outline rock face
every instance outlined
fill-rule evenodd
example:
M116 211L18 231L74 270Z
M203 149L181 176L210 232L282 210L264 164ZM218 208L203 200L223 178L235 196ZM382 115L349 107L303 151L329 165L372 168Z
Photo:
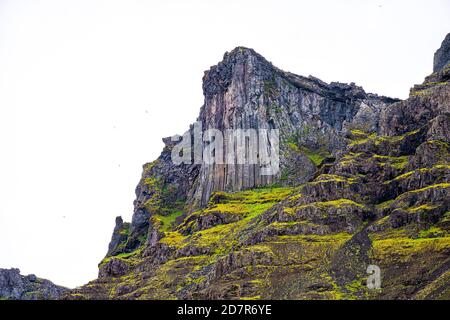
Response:
M175 144L170 138L163 139L166 146L157 160L144 166L142 178L137 187L134 213L130 229L130 234L117 253L124 252L131 252L145 242L152 230L151 217L155 215L164 217L173 216L180 212L189 213L208 204L211 194L218 191L231 192L277 184L285 186L299 185L306 182L312 178L321 164L331 158L346 145L345 134L353 129L377 131L380 113L387 106L399 100L367 93L355 84L327 83L313 77L306 78L278 69L252 49L239 47L224 55L220 63L206 71L203 80L204 104L201 108L198 121L204 134L208 129L217 129L223 132L232 129L278 129L280 138L280 169L276 174L268 175L262 174L261 164L241 164L235 163L219 164L201 164L189 163L175 166L170 156ZM237 146L228 144L226 140L222 149L222 154L237 153ZM194 137L195 128L193 124L183 137ZM202 147L206 146L207 142L202 142Z
M308 78L281 71L251 49L240 47L224 55L223 61L206 72L203 78L203 89L205 100L199 118L204 129L214 128L222 131L228 129L280 129L281 146L280 173L267 176L261 174L259 165L201 165L199 176L199 181L194 192L194 203L206 205L213 191L237 191L272 184L279 181L281 177L285 178L284 184L303 183L311 178L316 169L306 157L301 158L307 152L292 152L292 143L312 152L332 155L345 144L341 136L346 130L360 128L377 130L378 118L380 111L395 100L366 93L360 86L337 83L327 84L313 77ZM222 153L238 152L235 148L230 151L226 144ZM297 172L295 178L285 173ZM301 172L295 169L303 166Z
M34 275L22 276L19 269L0 269L0 299L13 300L51 300L60 299L64 293L68 292L69 289L59 286L58 286L47 280L38 278Z
M440 71L446 66L450 63L450 32L445 38L442 43L441 46L436 52L434 56L433 72L437 72Z
M129 223L124 223L122 217L118 216L120 217L116 217L115 226L111 240L109 246L107 256L111 255L115 255L122 250L121 244L122 246L128 238L129 233L130 225Z
M205 73L203 84L205 100L198 117L203 129L249 129L274 128L280 131L280 172L270 177L261 177L258 166L246 164L234 165L173 164L171 156L176 144L167 138L161 156L154 162L146 165L136 192L135 211L130 226L117 219L108 255L99 265L99 279L68 293L67 299L382 299L450 299L450 67L440 67L421 84L412 88L408 99L402 101L366 93L355 84L325 83L313 77L307 78L279 70L251 49L239 47L224 56L224 60ZM196 126L192 126L183 137L194 137ZM438 60L442 61L444 51L441 47Z

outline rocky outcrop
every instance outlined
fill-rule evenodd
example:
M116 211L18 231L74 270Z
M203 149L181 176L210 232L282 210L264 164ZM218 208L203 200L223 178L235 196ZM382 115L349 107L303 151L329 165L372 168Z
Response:
M115 226L111 240L109 244L108 253L107 251L107 256L114 255L121 251L126 243L128 237L130 225L129 223L124 223L122 217L118 216L120 217L116 217Z
M436 52L434 56L433 71L433 72L437 72L442 70L446 66L450 63L450 32L445 38L442 43L441 46Z
M171 153L175 143L169 137L162 140L165 144L164 149L159 158L153 162L145 164L143 167L142 177L136 189L136 198L134 202L134 211L131 224L130 223L127 237L123 239L121 249L117 253L132 251L146 242L150 226L151 217L156 215L162 217L176 213L185 208L189 195L198 176L199 166L195 164L187 164L175 165L171 160Z
M39 278L34 275L22 276L19 269L0 269L0 299L13 300L52 300L59 299L70 289L58 286L47 280Z
M280 172L273 176L261 175L260 165L205 165L201 166L197 184L193 196L194 203L205 205L213 191L235 191L272 184L280 181L284 184L300 184L309 180L317 169L305 155L312 153L332 155L346 144L341 135L345 130L360 128L374 131L378 130L378 120L380 112L384 107L397 100L366 93L361 87L351 84L334 83L328 84L314 77L307 78L283 71L275 67L252 49L239 47L224 55L223 61L206 72L203 78L203 89L205 100L199 118L204 129L212 128L221 130L232 129L279 129L281 144ZM225 144L223 154L227 154L238 151Z
M398 100L367 93L355 84L346 84L335 82L328 84L314 77L304 77L280 70L252 49L239 47L225 54L222 61L205 72L203 79L204 104L201 109L197 124L192 126L183 136L163 139L166 146L157 160L144 166L142 178L137 187L133 218L128 231L123 230L121 237L115 232L108 255L131 252L147 241L151 226L152 216L167 217L181 211L178 223L189 213L207 205L213 192L224 191L231 192L277 184L291 186L307 182L315 175L322 163L332 160L337 151L346 145L345 133L353 129L379 131L379 116L384 108ZM204 163L194 163L174 164L171 153L175 145L184 139L194 140L198 129L203 136L208 129L216 129L223 133L228 130L279 129L280 146L279 170L269 175L262 173L264 165L260 163L238 163L238 146L230 143L225 134L222 155L234 154L233 162L208 164ZM208 141L200 141L202 151ZM218 221L224 217L209 217Z
M257 166L245 164L236 165L224 164L217 165L189 164L174 166L169 158L175 142L165 139L166 147L158 160L144 166L144 173L136 191L135 212L129 229L120 219L116 224L109 255L100 263L99 279L70 293L68 299L351 299L450 299L450 253L450 130L450 68L443 67L412 88L408 99L401 101L369 94L355 84L325 83L313 77L307 78L279 70L253 50L239 47L225 55L223 61L205 73L203 85L205 100L199 118L203 129L248 129L275 128L280 130L280 174L262 178ZM381 288L374 289L368 285L370 271L381 271ZM183 137L193 137L194 125Z

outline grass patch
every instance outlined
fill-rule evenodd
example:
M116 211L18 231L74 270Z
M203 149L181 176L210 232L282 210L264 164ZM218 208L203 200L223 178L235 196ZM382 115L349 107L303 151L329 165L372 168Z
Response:
M177 218L183 214L183 212L181 211L174 211L168 215L155 215L157 219L161 222L161 226L160 230L166 232L172 230L173 225L176 219Z
M438 238L420 238L416 239L406 238L401 238L377 240L373 240L373 257L377 260L385 261L386 262L395 260L397 262L407 262L414 258L414 256L424 253L441 252L450 249L450 237L442 237Z
M419 232L419 238L431 238L442 237L447 235L447 233L446 231L434 226L426 230L423 230Z

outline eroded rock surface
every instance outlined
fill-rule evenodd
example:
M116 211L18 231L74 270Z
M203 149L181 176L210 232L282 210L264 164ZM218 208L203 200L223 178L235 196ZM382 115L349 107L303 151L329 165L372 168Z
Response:
M440 48L437 50L434 56L433 72L437 72L440 71L446 66L450 63L450 34L447 34L447 35L443 41Z
M0 269L0 299L13 300L53 300L60 299L69 289L64 287L55 285L51 281L39 278L34 275L29 275L25 276L21 275L19 269Z
M347 144L346 133L356 129L378 132L380 115L383 109L399 100L367 93L360 86L335 82L328 84L314 77L304 77L280 70L252 49L239 47L225 54L222 61L205 72L203 79L204 104L201 108L198 120L202 130L217 129L223 133L231 129L278 129L280 133L280 171L273 175L263 175L260 164L191 164L175 165L171 158L171 152L177 142L167 138L163 140L166 146L158 159L145 165L141 180L136 189L135 209L127 239L121 239L116 235L111 253L119 254L133 251L149 239L149 234L156 236L152 224L153 216L161 218L165 221L175 219L179 222L188 214L207 205L213 192L225 191L232 192L273 185L296 186L311 180L323 164L332 161L337 153ZM229 145L225 139L222 152L237 154L237 147ZM193 124L183 136L194 137L195 129Z
M166 147L158 161L145 165L142 180L138 186L134 217L127 233L121 220L116 224L109 255L100 264L99 279L71 292L67 297L71 299L97 298L108 299L260 299L397 299L450 298L450 162L450 82L450 69L444 66L426 78L423 84L414 86L408 99L401 101L366 93L359 86L336 83L327 84L313 77L306 78L279 70L251 49L237 48L224 56L224 60L205 73L203 87L205 99L199 118L204 128L278 128L281 133L281 174L262 181L255 169L245 165L240 167L189 165L174 167L169 160L173 143L166 139ZM382 288L373 291L367 287L369 265L380 267L382 275Z
M166 138L166 147L158 160L144 166L144 173L136 191L135 212L128 230L120 219L116 225L109 254L99 265L99 279L68 293L67 299L388 299L450 299L450 68L445 64L447 38L435 56L435 72L427 77L423 83L412 88L408 99L402 101L367 93L355 84L325 83L314 77L303 77L279 70L253 50L240 47L224 55L224 60L206 72L203 80L204 104L201 109L199 119L204 129L275 128L281 131L281 170L279 175L262 179L257 169L248 165L236 166L173 165L170 160L171 140ZM367 287L369 265L381 269L381 288L371 289ZM187 134L194 134L192 126Z

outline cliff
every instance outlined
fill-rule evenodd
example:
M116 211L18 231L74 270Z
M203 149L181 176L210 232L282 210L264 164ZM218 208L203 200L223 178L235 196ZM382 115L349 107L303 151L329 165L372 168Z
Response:
M354 128L377 132L380 113L387 106L399 100L368 93L354 84L326 83L314 77L304 77L279 70L252 49L239 47L225 54L222 61L205 72L203 79L204 102L197 120L203 134L209 129L221 130L279 129L279 171L272 175L263 175L261 163L241 164L237 163L191 164L175 165L170 157L175 143L169 138L162 139L166 145L160 157L155 161L145 165L142 178L136 189L136 201L128 239L112 251L117 253L131 252L144 243L148 236L151 216L156 215L181 220L196 209L206 206L212 193L219 191L231 192L272 185L295 186L309 181L323 162L331 161L346 144L345 134ZM221 154L238 153L238 148L225 142ZM194 137L195 128L192 124L183 138ZM202 142L203 149L208 142Z
M434 72L413 88L405 101L367 93L356 84L326 83L314 77L304 77L280 70L252 49L239 47L224 55L223 60L205 72L203 79L204 102L197 121L180 137L164 138L165 147L157 160L144 165L142 177L137 187L132 222L127 224L118 216L106 257L99 263L99 278L65 294L64 299L450 299L450 76L448 35L435 56ZM268 175L263 173L264 163L241 163L237 161L222 163L188 162L177 164L174 157L198 156L194 140L198 134L208 135L209 130L261 130L265 133L257 138L257 144L266 138L266 130L279 130L279 169ZM235 142L214 149L213 155L240 153ZM202 138L199 149L207 149L214 141ZM189 141L188 148L178 153L179 143Z
M133 221L129 227L124 227L120 219L115 231L114 250L99 265L99 279L71 293L69 299L105 298L110 299L237 299L450 299L450 236L450 163L450 69L442 63L449 51L445 40L435 56L435 72L426 78L423 84L414 86L408 99L402 101L367 93L355 84L325 83L313 77L307 78L279 70L253 50L240 47L225 55L223 61L206 72L203 81L204 102L199 117L203 129L275 128L280 130L280 173L263 179L256 168L249 165L172 165L170 159L173 143L166 139L166 147L158 160L144 166L144 174L138 186ZM379 286L371 282L373 273L379 272ZM194 135L193 126L183 137Z

